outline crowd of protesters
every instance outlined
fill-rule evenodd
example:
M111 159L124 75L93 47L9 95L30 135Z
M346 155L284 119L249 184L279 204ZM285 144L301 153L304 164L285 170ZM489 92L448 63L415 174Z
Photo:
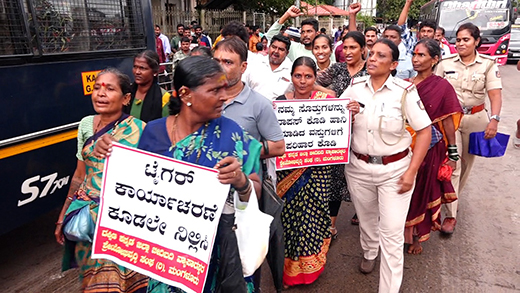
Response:
M285 202L280 218L283 228L281 243L284 257L271 267L275 289L279 292L292 286L314 283L325 269L329 247L339 236L336 224L342 201L352 201L356 211L350 222L358 226L363 256L358 269L366 275L372 272L380 255L379 292L399 292L403 278L404 253L420 254L432 230L452 235L456 227L458 202L476 157L468 152L469 133L484 131L486 139L496 136L502 102L499 70L493 59L477 52L481 40L479 28L470 23L460 24L456 37L456 52L451 52L441 27L430 21L423 21L414 35L407 26L407 19L412 0L407 0L396 24L388 25L381 33L376 27L368 27L362 32L357 31L356 15L362 9L358 2L350 6L349 25L327 34L315 18L303 19L300 28L283 26L287 22L304 14L293 5L263 34L261 28L232 21L221 29L221 34L213 42L195 21L188 25L179 24L175 35L170 41L156 24L156 51L144 51L134 58L133 81L115 69L103 70L96 79L92 99L96 115L86 117L79 123L77 167L55 231L57 241L66 246L66 262L74 260L79 264L83 291L90 292L97 290L115 292L184 292L180 289L146 277L109 261L90 259L92 243L66 241L61 230L64 218L82 206L90 204L95 221L99 199L99 186L105 157L110 154L112 141L209 167L219 166L219 180L237 191L242 201L258 200L249 196L253 187L261 196L262 172L258 167L263 162L275 183L276 192ZM284 135L272 107L273 100L300 100L350 98L347 108L353 115L350 164L319 166L276 171L273 159L285 153ZM260 292L260 269L251 277L243 278L233 227L233 198L228 198L223 211L204 292ZM160 77L168 70L173 70L172 94L159 86ZM223 158L200 154L219 140L219 150L232 155ZM237 140L243 143L244 153L233 152ZM486 96L491 107L485 109ZM197 149L200 156L191 156Z

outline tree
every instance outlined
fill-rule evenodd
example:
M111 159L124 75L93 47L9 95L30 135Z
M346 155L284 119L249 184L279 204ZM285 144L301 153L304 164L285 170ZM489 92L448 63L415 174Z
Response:
M321 1L318 2L320 2L327 5L334 5L334 2L336 1L332 0L325 0Z
M396 22L399 17L406 0L377 0L377 17L382 18L385 23ZM419 20L420 7L429 1L427 0L415 0L412 5L408 16L409 20L415 20L415 21Z
M251 10L257 12L261 12L269 14L281 14L285 12L290 6L294 4L294 0L264 0L260 1L242 0L234 0L233 4L235 9L240 10Z
M365 15L359 14L356 18L357 22L360 23L364 23L364 26L365 28L370 27L375 25L375 23L374 18L370 15Z

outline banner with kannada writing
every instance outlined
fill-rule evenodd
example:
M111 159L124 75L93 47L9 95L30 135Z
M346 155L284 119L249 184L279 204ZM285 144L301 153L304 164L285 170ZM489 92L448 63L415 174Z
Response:
M212 250L221 213L228 195L229 185L223 185L217 179L216 170L176 160L114 143L112 154L106 160L102 185L100 206L93 245L92 258L104 258L168 284L178 287L188 292L202 292L207 274Z
M350 99L320 99L318 100L286 100L274 101L275 112L283 132L286 145L285 154L276 158L276 169L279 170L324 165L349 163L349 152L351 137L351 115L347 107Z

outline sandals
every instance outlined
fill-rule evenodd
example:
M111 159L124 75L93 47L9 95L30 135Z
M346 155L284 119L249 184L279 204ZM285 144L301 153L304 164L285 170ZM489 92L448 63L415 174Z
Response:
M359 225L359 220L357 216L357 212L356 215L355 213L351 220L351 224L354 225Z
M520 138L516 137L516 133L514 136L513 134L513 144L514 148L519 149L520 149Z
M338 232L336 227L330 227L331 235L331 240L336 240L338 237Z

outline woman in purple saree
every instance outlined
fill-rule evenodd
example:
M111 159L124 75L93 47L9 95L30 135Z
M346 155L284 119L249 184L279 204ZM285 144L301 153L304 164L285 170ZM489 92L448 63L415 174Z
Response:
M449 82L440 77L433 74L433 68L439 62L441 51L437 41L426 39L420 41L415 47L412 60L414 68L418 73L416 77L411 80L416 86L423 105L429 115L432 122L432 139L429 149L417 174L415 188L412 197L406 223L405 236L405 243L410 244L408 253L417 254L422 253L422 247L420 243L429 239L431 230L439 230L441 225L440 212L442 203L454 201L457 197L448 175L448 181L438 179L439 169L443 164L455 168L455 163L459 158L456 148L452 148L455 144L455 132L459 125L462 117L462 110L455 91Z

